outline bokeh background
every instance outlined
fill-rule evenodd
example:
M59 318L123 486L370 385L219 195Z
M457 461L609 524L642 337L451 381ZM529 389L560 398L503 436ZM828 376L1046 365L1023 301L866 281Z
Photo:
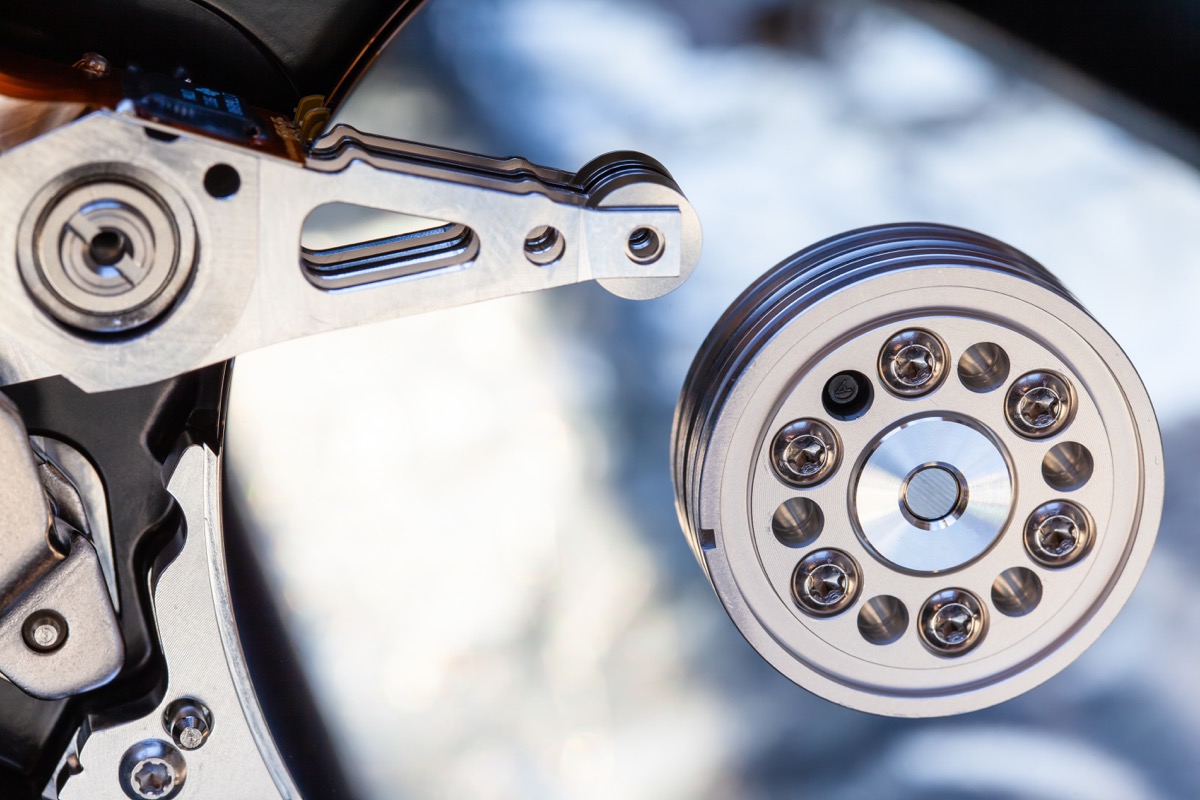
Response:
M340 115L360 129L574 169L606 150L637 148L665 162L698 210L705 229L705 254L690 283L664 299L634 304L590 285L488 303L283 345L238 359L229 431L229 455L292 631L357 792L366 798L647 798L1200 798L1200 617L1195 597L1200 561L1200 380L1197 376L1200 332L1200 180L1192 168L1073 102L1012 73L906 11L877 3L756 0L435 0L380 59ZM668 466L670 415L690 357L730 300L773 263L825 236L864 224L933 220L978 229L1025 250L1054 271L1126 348L1156 401L1168 454L1167 510L1156 553L1127 610L1086 656L1044 686L998 708L944 720L892 721L842 709L799 690L763 663L732 626L677 530Z

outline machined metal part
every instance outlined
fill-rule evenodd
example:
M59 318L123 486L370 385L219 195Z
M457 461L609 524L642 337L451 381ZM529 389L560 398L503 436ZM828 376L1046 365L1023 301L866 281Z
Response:
M1039 264L1005 245L973 232L933 225L894 225L855 231L824 241L781 263L746 291L718 322L692 365L676 411L673 464L679 514L686 536L735 623L750 643L783 674L828 699L873 713L936 717L986 707L1030 689L1065 667L1101 633L1130 595L1153 547L1163 496L1162 450L1154 413L1136 372L1115 342ZM827 425L840 450L841 465L820 483L801 485L781 481L779 434L795 421L815 418ZM834 569L817 574L811 554L835 552L856 565L856 597L836 615L819 616L804 604L828 586L834 595L842 584Z
M816 419L799 419L791 422L781 428L772 441L772 465L780 479L792 486L801 487L814 486L824 481L836 471L841 461L841 451L835 434L829 426Z
M792 578L792 594L801 609L811 615L820 617L836 615L847 609L856 600L861 587L858 564L842 550L817 550L803 557L797 565Z
M0 322L0 384L61 374L89 392L148 384L270 344L303 335L594 279L621 297L646 298L665 294L685 280L699 258L700 232L697 216L665 169L644 155L619 153L597 159L576 174L540 167L519 159L496 159L373 136L340 125L317 141L304 164L158 126L123 114L99 112L0 154L6 192L0 199L0 251L17 253L20 270L0 271L0 292L13 299ZM424 235L403 235L330 251L301 250L298 235L311 211L329 203L347 203L435 220ZM557 231L556 242L529 242L530 235L545 228Z
M220 458L204 445L194 445L183 453L168 485L183 510L186 532L183 549L153 577L151 586L157 625L167 666L164 698L157 707L135 720L106 727L86 726L76 741L80 771L69 770L60 793L61 800L115 800L144 797L130 788L139 763L145 762L143 776L161 791L173 774L176 789L188 775L199 796L238 798L295 798L299 796L270 735L250 681L233 617L226 574L220 503ZM199 743L188 730L200 729Z
M0 463L6 479L5 490L0 496L0 607L0 674L34 697L49 699L67 697L102 685L114 677L124 661L124 645L96 551L89 539L54 513L24 425L10 401L0 395ZM59 488L60 497L70 493Z

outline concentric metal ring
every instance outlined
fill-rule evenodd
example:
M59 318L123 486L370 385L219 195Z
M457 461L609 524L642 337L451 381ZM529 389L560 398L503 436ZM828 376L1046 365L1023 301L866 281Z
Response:
M705 342L690 370L676 414L673 467L681 522L698 558L743 635L775 667L801 685L836 702L876 713L918 717L960 713L1003 701L1043 682L1077 657L1106 627L1131 593L1152 548L1162 501L1161 445L1152 409L1136 373L1115 342L1042 267L1015 250L978 234L939 226L896 225L851 232L816 245L773 268L732 305ZM800 499L773 467L773 437L793 420L820 418L838 439L842 465L820 483L799 489L805 506L822 510L819 533L793 534L787 522L816 515L791 513ZM842 552L858 566L859 593L843 613L820 618L799 605L793 591L798 549L819 542L821 550ZM1066 493L1097 531L1071 570L1036 560L1026 546L1026 523L1033 511ZM943 349L943 372L934 390L910 396L894 390L879 365L895 336L912 330L932 334ZM1060 377L1068 386L1068 413L1047 415L1071 441L1029 434L1009 423L1010 390L1033 373ZM980 624L968 625L954 602L942 603L942 646L922 615L936 596L951 589L973 597ZM827 390L835 375L862 375L861 395L874 398L851 413L832 413Z

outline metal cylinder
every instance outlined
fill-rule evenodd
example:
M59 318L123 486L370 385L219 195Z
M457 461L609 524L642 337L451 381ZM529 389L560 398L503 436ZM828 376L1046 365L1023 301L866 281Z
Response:
M686 379L675 417L673 467L681 525L698 559L743 635L776 668L800 685L835 702L874 713L902 716L935 716L970 711L1006 700L1045 681L1077 657L1113 619L1137 583L1156 536L1163 496L1162 449L1153 408L1136 372L1115 341L1044 268L1022 253L980 234L943 226L910 224L869 228L833 237L784 261L757 281L726 312L701 348ZM827 575L813 571L831 551L854 566L854 587L814 613L813 588L796 582L799 574L824 592ZM800 431L819 430L838 450L836 459L821 459L820 448L781 450ZM820 480L800 480L779 465L808 468Z

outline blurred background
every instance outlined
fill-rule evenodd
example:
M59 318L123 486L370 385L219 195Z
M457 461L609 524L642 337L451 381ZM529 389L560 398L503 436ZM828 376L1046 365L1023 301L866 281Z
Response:
M575 169L605 150L638 149L665 163L701 214L706 249L693 279L666 299L634 304L591 285L500 301L294 342L238 359L229 427L229 458L294 637L357 794L369 798L956 798L1200 798L1200 625L1192 592L1200 565L1200 387L1193 347L1200 334L1200 180L1193 168L1083 107L1008 70L903 9L875 3L756 0L435 0L376 63L340 116L363 130ZM701 340L729 302L771 264L824 237L862 225L916 219L977 228L1029 253L1058 275L1127 350L1157 405L1168 457L1167 507L1157 550L1129 607L1085 657L1037 690L994 709L945 720L893 721L842 709L793 686L758 657L729 621L677 528L668 464L671 415L684 374Z

